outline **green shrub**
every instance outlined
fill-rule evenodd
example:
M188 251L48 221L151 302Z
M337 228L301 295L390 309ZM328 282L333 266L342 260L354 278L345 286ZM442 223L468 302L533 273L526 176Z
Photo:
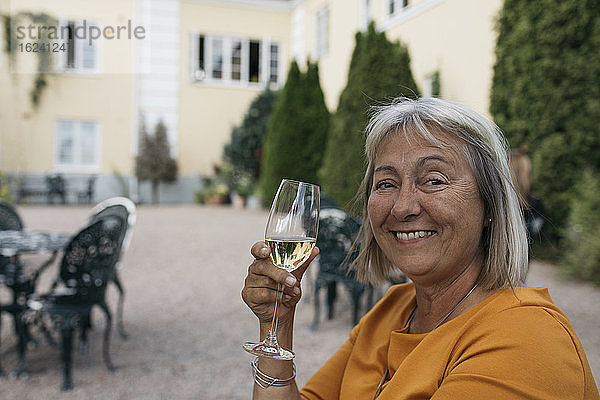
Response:
M153 136L147 132L144 124L141 124L140 131L140 139L139 152L135 160L135 173L139 181L150 181L152 189L152 203L159 203L159 193L158 189L161 182L176 182L178 169L177 161L171 157L167 129L166 125L161 120L156 124Z
M9 180L7 176L2 172L0 170L0 199L7 203L11 204L13 203L12 194L10 188Z
M263 154L263 143L267 128L278 94L268 87L252 101L241 124L233 128L231 134L231 142L225 146L223 156L224 162L231 170L231 189L244 198L254 193L256 189L261 170Z
M231 135L231 142L224 147L224 158L226 162L230 164L235 175L239 175L244 176L249 175L255 179L258 179L260 172L261 158L263 146L263 140L267 127L268 121L272 113L275 102L277 98L277 92L271 90L267 86L266 90L256 97L250 105L241 125L233 128Z
M517 0L505 0L497 24L498 35L490 107L491 114L506 134L513 149L525 143L531 149L534 175L533 190L544 202L550 222L543 229L551 247L560 243L569 212L574 182L582 169L588 167L600 172L600 137L598 130L600 121L600 13L597 0L583 0L571 2L556 0L540 0L534 3Z
M321 164L329 127L330 116L325 104L323 95L320 85L317 65L309 62L306 73L302 73L294 60L291 64L285 86L278 96L273 112L268 125L264 143L264 157L259 185L259 192L265 205L270 204L275 195L279 184L282 178L290 178L318 184L317 171Z
M202 189L194 193L196 203L205 204L228 203L232 188L233 183L232 180L232 171L229 165L214 164L213 167L213 175L201 177L202 185Z
M575 198L572 202L565 236L565 251L562 265L569 274L578 278L589 280L600 286L600 212L600 177L589 170L585 170L575 189Z
M439 70L437 70L432 74L431 75L431 96L434 97L440 97L441 95L441 83L440 74Z

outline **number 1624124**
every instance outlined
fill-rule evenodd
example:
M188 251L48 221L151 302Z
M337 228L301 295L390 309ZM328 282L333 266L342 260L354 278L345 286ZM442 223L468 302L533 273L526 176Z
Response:
M52 53L65 52L67 49L65 43L39 43L36 42L32 43L19 43L18 47L21 52L33 53L44 52L54 52Z

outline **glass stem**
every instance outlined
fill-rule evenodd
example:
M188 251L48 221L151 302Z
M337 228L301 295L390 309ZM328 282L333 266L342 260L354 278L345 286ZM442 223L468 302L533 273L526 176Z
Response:
M278 313L278 307L281 296L283 292L283 285L280 283L278 283L275 305L274 306L274 311L271 326L267 335L266 342L271 346L275 347L279 347L277 340Z

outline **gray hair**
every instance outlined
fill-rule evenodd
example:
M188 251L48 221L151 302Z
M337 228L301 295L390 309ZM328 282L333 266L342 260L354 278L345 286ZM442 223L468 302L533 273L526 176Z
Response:
M391 105L373 107L374 112L366 129L367 135L365 149L368 165L356 199L363 202L363 224L356 243L360 250L354 266L358 278L365 282L375 283L384 281L395 268L383 253L375 240L368 218L367 206L373 181L375 157L383 141L391 134L401 133L408 137L420 137L437 146L443 146L443 142L434 135L438 129L456 138L464 144L464 155L475 176L484 208L485 218L492 220L483 230L481 243L485 260L479 279L479 285L490 290L517 286L525 281L528 265L528 247L526 230L517 195L511 177L508 160L508 145L498 126L485 116L458 103L436 98L422 98L418 99L398 98Z

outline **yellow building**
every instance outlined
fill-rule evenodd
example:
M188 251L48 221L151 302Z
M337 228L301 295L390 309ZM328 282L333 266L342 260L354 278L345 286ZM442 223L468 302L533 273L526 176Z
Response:
M142 122L150 132L160 119L167 126L172 152L179 165L179 177L175 184L161 184L161 200L168 202L191 202L195 191L201 187L200 175L210 175L213 165L221 160L223 147L229 140L231 129L240 123L249 104L268 84L277 89L283 85L290 61L295 58L302 67L308 58L319 61L321 82L328 107L334 112L341 91L344 87L356 31L365 29L370 19L393 40L399 39L409 48L414 76L423 94L430 93L433 77L439 77L442 96L466 103L487 113L495 44L494 21L502 2L497 0L111 0L82 2L77 0L0 0L0 15L12 15L10 34L19 37L11 55L4 51L0 55L0 170L13 177L13 192L22 184L41 186L45 175L59 173L67 180L68 201L75 201L90 176L96 176L94 202L113 195L126 194L144 201L150 198L148 183L139 184L134 179L139 130ZM72 33L54 40L58 51L52 52L46 76L47 86L43 89L37 107L32 104L31 89L36 77L37 54L31 51L44 20L42 14L51 17L59 32ZM2 27L0 37L3 49L6 38Z

